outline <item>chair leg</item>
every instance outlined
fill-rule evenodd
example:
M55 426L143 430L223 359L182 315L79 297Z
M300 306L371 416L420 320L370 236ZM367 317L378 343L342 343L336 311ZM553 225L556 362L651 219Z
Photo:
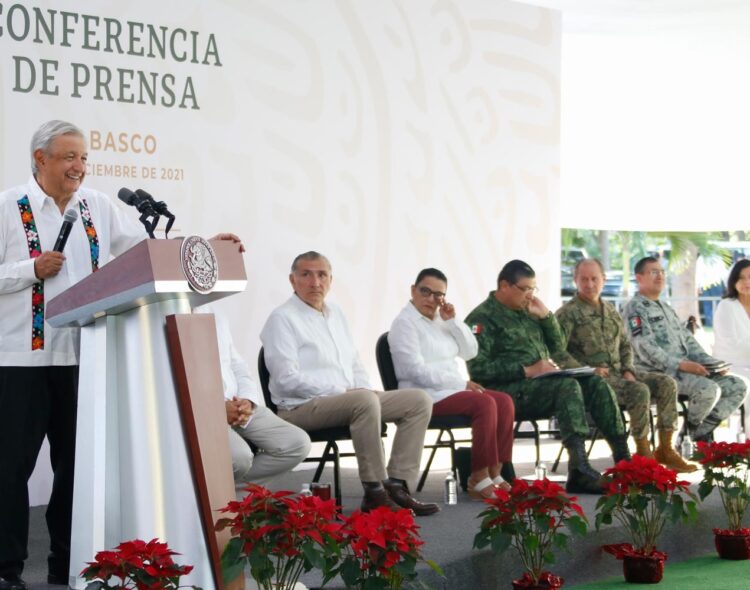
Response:
M598 427L595 427L593 433L590 445L588 449L586 454L587 458L589 457L593 449L593 447L595 443L599 437L600 433Z
M441 439L444 430L440 430L438 437L431 449L431 451L426 465L419 480L417 488L417 492L422 491L428 474Z
M557 456L552 466L551 471L552 473L556 473L560 462L562 457L563 452L565 448L563 444L561 443L559 451Z
M326 463L333 458L331 456L331 451L332 447L336 447L336 454L338 450L335 442L331 441L328 441L321 456L313 478L311 482L319 482L321 476Z
M538 424L535 420L532 420L531 423L534 430L534 439L535 447L536 461L535 465L538 465L540 463L541 453L541 446L539 429Z
M455 437L450 429L446 432L448 432L449 438L449 442L451 454L451 470L453 474L455 480L458 481L458 476L457 469L455 461L456 448L456 444Z
M338 445L334 442L332 443L333 459L333 468L334 490L335 501L337 506L342 507L342 495L340 477L340 458Z

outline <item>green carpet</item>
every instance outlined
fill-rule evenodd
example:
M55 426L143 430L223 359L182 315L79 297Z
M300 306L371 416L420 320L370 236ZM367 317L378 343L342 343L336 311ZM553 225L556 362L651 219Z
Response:
M719 559L715 554L670 565L669 559L666 563L664 577L658 585L631 584L626 583L621 575L601 581L572 586L565 585L562 589L573 588L580 590L596 590L648 588L663 590L741 590L750 588L750 560L744 561L733 561ZM622 563L612 557L613 567L622 571Z

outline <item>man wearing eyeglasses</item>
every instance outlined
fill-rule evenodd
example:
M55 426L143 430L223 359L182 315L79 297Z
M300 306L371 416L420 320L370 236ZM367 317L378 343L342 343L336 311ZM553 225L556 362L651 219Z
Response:
M635 273L640 291L623 307L623 317L626 329L635 354L635 365L637 370L662 372L676 379L679 393L689 397L688 418L688 433L695 441L711 441L714 429L743 403L746 393L746 383L738 377L728 374L728 367L719 360L707 354L681 321L672 307L659 299L666 283L665 273L657 259L652 257L644 257L635 266Z
M563 443L570 455L566 491L573 493L602 493L599 473L589 464L584 445L589 429L586 417L587 410L610 445L615 462L630 458L625 431L614 391L597 375L581 378L554 376L559 369L551 359L552 355L564 350L564 338L556 318L535 294L537 290L534 270L525 261L513 260L504 266L497 279L497 289L491 292L486 300L472 311L466 319L478 341L479 351L476 357L468 362L471 379L490 388L507 392L513 398L517 419L539 419L557 416ZM547 374L542 380L534 378Z

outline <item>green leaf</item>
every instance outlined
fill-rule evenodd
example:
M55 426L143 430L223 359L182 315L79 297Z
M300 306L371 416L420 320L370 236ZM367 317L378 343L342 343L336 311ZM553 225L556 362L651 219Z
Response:
M322 569L325 565L325 561L320 551L314 546L310 543L304 543L302 546L302 552L309 563L313 567L317 569Z
M573 535L584 536L587 532L587 525L586 521L582 518L578 516L573 516L566 521L566 525Z
M355 558L347 558L342 564L340 568L340 574L347 587L351 586L355 586L360 575L360 569L359 564Z
M553 542L556 547L560 549L566 549L568 542L568 538L565 534L561 533L557 533L553 538Z
M529 535L524 538L523 544L530 553L536 551L539 546L539 539L537 535Z
M700 482L698 489L700 499L703 500L713 491L713 485L708 481L704 480Z
M362 590L387 590L388 585L388 581L381 578L377 578L369 577L362 586Z
M423 561L434 571L439 575L442 577L445 577L444 571L442 569L437 563L432 560L428 559Z
M505 551L510 545L512 541L512 536L507 534L502 533L498 533L492 538L492 542L491 544L492 550L499 553Z
M238 537L233 537L227 544L221 556L222 577L226 583L235 579L244 568L245 560L242 554L242 540Z

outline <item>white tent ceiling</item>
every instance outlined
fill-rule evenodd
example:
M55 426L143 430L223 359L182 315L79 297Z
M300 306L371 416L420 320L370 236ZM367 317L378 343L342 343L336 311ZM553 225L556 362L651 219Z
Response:
M528 3L560 9L563 13L561 138L561 226L578 228L703 231L713 230L750 229L750 49L750 3L738 0L532 0Z

